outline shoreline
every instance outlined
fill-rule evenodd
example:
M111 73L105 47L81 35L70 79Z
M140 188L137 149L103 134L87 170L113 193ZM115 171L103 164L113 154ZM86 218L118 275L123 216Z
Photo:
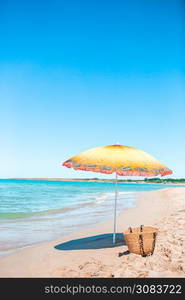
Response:
M82 230L74 234L68 235L50 242L46 242L24 247L9 255L0 257L0 277L154 277L156 272L162 277L181 277L185 276L185 264L181 263L181 267L175 268L174 262L178 255L172 257L172 268L171 262L167 264L167 270L165 263L167 249L163 246L167 244L166 238L173 238L164 233L166 227L170 236L170 231L169 226L176 226L173 221L170 224L170 218L174 218L175 213L174 211L177 206L181 212L177 213L178 220L179 224L184 224L181 219L184 209L185 190L183 186L181 188L168 188L161 190L139 193L139 198L136 202L136 207L123 210L119 215L117 219L117 230L120 234L130 226L134 227L142 224L147 225L151 225L160 229L160 231L156 247L157 248L150 260L153 266L153 270L151 270L147 259L134 254L118 257L118 253L127 250L127 246L123 244L112 247L111 240L112 224L112 220L110 220L100 223L93 227ZM176 249L180 256L179 261L184 259L181 252L183 246ZM181 229L178 224L177 230L176 239ZM157 267L161 260L161 265Z
M1 248L0 258L9 256L9 255L17 253L17 252L26 248L43 244L48 243L49 243L58 239L59 237L58 238L56 237L57 238L52 238L48 240L37 242L33 242L28 245L17 247L19 248L10 248L7 250L2 250ZM119 212L117 212L117 216L118 215L122 213L127 210L137 207L137 204L139 201L138 197L137 197L139 193L148 193L148 191L141 191L137 192L134 191L129 193L133 193L135 195L134 202L134 207L129 208L125 208L123 209ZM66 235L62 235L60 238L62 238L77 234L82 231L78 228L75 232L69 233ZM106 220L99 221L97 222L97 226L98 226L107 222L111 222L111 220L110 216L105 219ZM92 223L88 223L86 228L85 231L89 229L94 228L94 226Z
M65 235L78 232L82 227L86 228L90 228L99 223L112 219L113 215L113 208L115 195L112 189L112 184L105 184L103 183L99 185L95 183L85 183L85 193L88 192L83 201L75 203L70 207L67 203L65 207L59 206L54 209L41 210L28 214L12 215L5 217L1 215L0 232L1 236L0 241L0 255L1 257L9 255L9 253L14 253L26 246L30 246L45 242L49 242ZM120 184L119 195L119 200L117 214L127 207L135 207L138 193L148 190L154 190L165 189L171 187L166 185L151 186L134 184L129 187L129 185ZM67 185L68 190L72 192L73 188L70 186L75 186L77 184L59 183L60 186ZM21 184L14 182L13 185L20 187L25 185L27 188L27 182L22 181ZM37 183L31 181L30 186L37 186ZM58 184L54 183L55 190L58 190ZM48 186L53 185L52 182L47 185L47 181L43 184ZM89 191L89 185L93 193L88 195ZM39 182L40 189L43 190L42 183ZM20 201L19 209L21 212L22 203ZM40 205L37 200L34 205ZM24 202L27 206L28 199ZM94 192L94 186L96 191L97 195ZM105 185L110 185L109 189ZM61 233L61 227L62 226L63 230ZM31 193L32 189L28 192Z
M10 256L9 255L17 253L19 251L28 247L36 246L45 243L49 243L58 239L59 237L54 237L56 238L52 238L40 241L33 242L33 241L26 245L17 247L17 248L14 247L6 249L1 249L0 255L0 259L2 257ZM139 202L139 195L142 193L147 193L152 191L140 191L134 192L136 191L132 192L130 192L134 194L134 206L130 208L128 206L128 208L126 207L120 211L118 212L117 210L117 216L121 214L125 211L135 208L136 208ZM80 232L81 232L78 225L77 226L77 230L73 232L63 235L61 235L60 238L62 238L66 236L69 236L74 235ZM100 219L97 223L97 227L98 226L107 222L111 222L111 217L109 216L110 217L106 217L106 219L100 221ZM85 231L87 229L94 228L94 226L91 222L87 224L86 223L86 227ZM170 187L166 187L164 190L168 189ZM4 221L7 222L11 220L11 219L7 220ZM157 190L155 191L159 191L161 190ZM113 214L113 212L111 213ZM111 216L113 217L113 215ZM24 218L23 219L24 221Z
M107 179L89 178L0 178L0 180L15 180L19 181L23 180L28 181L38 181L65 182L88 182L93 183L91 182L100 183L114 183L117 181L114 179ZM160 182L156 182L148 180L149 181L141 180L136 180L118 179L117 183L133 184L131 183L142 184L152 184L171 185L178 185L183 186L185 185L184 181L183 183L178 182L178 178L177 180L176 178L177 182L169 181Z

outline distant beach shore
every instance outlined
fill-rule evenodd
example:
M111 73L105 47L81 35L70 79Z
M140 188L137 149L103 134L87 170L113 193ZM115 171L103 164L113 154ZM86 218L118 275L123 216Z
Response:
M115 182L115 179L109 179L91 178L6 178L12 180L26 180L45 181L54 181L73 182L100 182L111 183ZM150 179L141 180L123 179L118 179L118 182L121 183L145 183L156 184L154 183L160 184L158 183L165 184L176 184L185 185L185 179L169 179L154 178Z
M174 187L155 191L143 192L139 193L139 199L137 202L137 207L127 209L120 213L118 218L117 231L121 234L130 226L134 227L142 224L147 225L152 225L159 228L159 232L154 255L148 258L144 258L134 254L120 256L117 254L127 252L127 246L123 243L118 243L116 247L112 247L110 240L112 229L112 220L101 223L94 227L83 230L75 234L69 235L50 242L42 243L34 246L26 247L13 254L0 258L0 277L185 277L185 266L184 257L185 241L184 237L185 215L185 187Z

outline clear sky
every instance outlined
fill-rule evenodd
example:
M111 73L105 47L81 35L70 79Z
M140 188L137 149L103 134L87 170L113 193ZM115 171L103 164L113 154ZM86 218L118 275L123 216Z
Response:
M100 174L70 170L59 165L59 163L84 150L93 147L117 143L138 147L158 158L175 172L173 177L185 177L185 64L184 57L185 49L184 2L179 0L134 0L129 1L117 0L86 0L21 1L1 0L0 5L0 169L0 178L19 177L101 177Z

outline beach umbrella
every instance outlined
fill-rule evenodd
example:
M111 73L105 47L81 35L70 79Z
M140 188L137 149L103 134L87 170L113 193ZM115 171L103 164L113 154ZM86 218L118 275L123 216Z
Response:
M75 156L62 163L63 166L77 170L96 172L107 174L116 173L115 188L114 217L113 242L115 245L116 229L116 210L118 193L117 182L118 176L142 176L146 177L161 176L172 174L172 171L154 157L143 151L134 147L115 144L106 146L93 148L86 151L82 152Z

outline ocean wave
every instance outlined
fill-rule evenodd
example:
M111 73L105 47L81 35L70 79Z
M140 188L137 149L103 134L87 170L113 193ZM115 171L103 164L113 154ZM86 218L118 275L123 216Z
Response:
M78 205L71 207L58 208L46 210L41 211L27 212L11 212L5 213L7 212L0 213L0 222L2 222L9 219L19 219L32 217L37 216L44 216L52 214L56 214L69 212L80 209L81 208L89 206L92 206L96 203L93 201L89 201L91 202L82 203Z
M59 214L64 214L69 213L76 210L82 209L89 206L94 206L109 205L109 202L114 200L115 194L114 192L105 192L101 193L98 193L90 197L89 196L91 195L87 194L86 197L84 194L84 199L77 204L72 206L55 208L42 210L41 211L19 212L0 212L0 223L5 221L8 220L23 219L38 217L40 218L45 217L48 215ZM122 199L129 200L130 196L128 195L132 195L135 193L133 192L119 192L118 195L118 199L121 198L120 200Z
M115 192L110 192L106 193L101 193L96 195L96 201L95 199L96 204L100 204L106 201L107 200L111 200L115 198ZM132 195L135 193L133 192L118 192L118 199L121 196ZM126 197L125 198L126 200Z

